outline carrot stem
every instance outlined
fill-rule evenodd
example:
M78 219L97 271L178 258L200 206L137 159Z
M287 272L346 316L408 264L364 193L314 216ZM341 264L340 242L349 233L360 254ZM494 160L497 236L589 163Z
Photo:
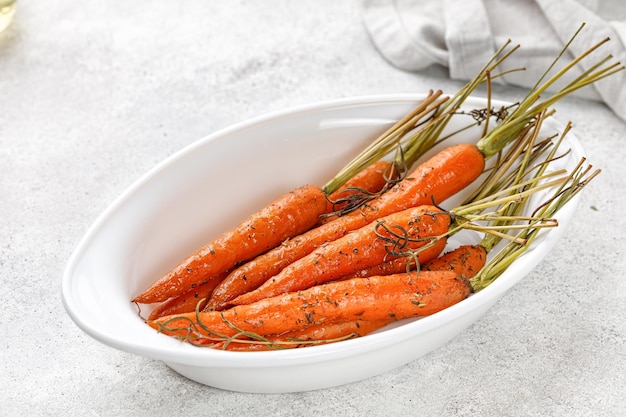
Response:
M470 281L473 289L476 292L483 290L503 273L509 265L525 252L539 235L538 220L530 222L515 236L516 239L511 241L492 258L483 269ZM534 214L538 219L552 217L588 184L594 178L599 174L601 170L592 170L591 166L583 167L584 158L572 172L565 183L555 189L549 198L535 210Z

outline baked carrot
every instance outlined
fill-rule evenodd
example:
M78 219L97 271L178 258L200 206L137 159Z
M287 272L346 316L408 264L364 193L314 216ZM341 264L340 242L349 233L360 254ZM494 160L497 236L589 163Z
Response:
M400 257L385 261L367 268L363 268L341 279L347 279L359 277L363 278L372 276L383 275L388 275L405 272L415 271L418 266L416 260L410 257ZM444 238L435 243L441 246L440 252L442 252L445 247L447 240Z
M487 250L483 245L477 244L475 245L462 245L444 254L421 265L421 271L433 271L450 270L467 279L471 278L479 272L483 268L486 263L487 257Z
M392 161L381 160L373 163L357 174L336 191L328 197L328 204L327 213L322 216L320 223L331 221L342 214L342 210L350 210L363 204L388 188L400 177L400 171L397 167L396 163Z
M200 312L190 315L165 318L149 323L154 327L166 333L180 336L191 340L199 335L215 336L214 332L222 328L226 335L236 336L243 330L260 334L274 327L273 331L289 331L299 324L309 326L313 323L351 320L357 317L366 320L376 319L377 307L389 305L389 298L385 298L384 302L370 303L371 309L356 305L356 300L362 300L363 292L351 297L349 288L339 286L346 283L363 284L401 275L404 281L410 281L413 275L403 273L383 277L357 278L316 286L311 289L272 297L247 305L237 306L221 312L215 311ZM500 123L487 135L487 123L484 129L485 135L477 144L476 149L486 158L500 152L507 143L537 117L538 113L565 95L576 89L623 69L623 66L600 69L602 61L546 101L539 102L539 96L568 69L572 67L593 49L579 57L557 75L541 85L542 79L537 85L517 107L511 115L507 111L498 116ZM520 253L516 246L532 240L534 229L522 239L518 238L511 240L507 246L512 251L505 254L502 266L494 264L494 258L490 262L494 268L478 274L487 277L476 282L481 285L473 288L483 288L503 271L511 260ZM438 292L443 285L439 284L422 293L405 288L402 292L406 296L414 292L424 296L419 300L413 300L412 306L433 308L439 298L432 300L428 297ZM430 276L442 277L446 275L466 284L469 280L451 271L421 271L415 282L421 283ZM405 300L394 299L390 309L382 310L386 317L403 318L407 311L402 309ZM385 289L386 296L394 292L377 281L376 290ZM368 206L356 213L363 217L371 213ZM488 121L492 111L488 108L487 115ZM471 286L466 293L460 300L472 291ZM312 250L326 242L314 245ZM334 308L339 308L341 312L336 314ZM295 303L285 307L290 301ZM443 200L434 199L438 203Z
M321 246L309 254L292 263L254 290L241 295L230 301L235 305L246 304L283 293L301 290L350 275L363 268L367 268L380 263L385 260L403 256L415 256L420 264L438 256L445 245L428 245L428 243L434 243L447 233L451 225L451 216L437 207L426 205L418 207L404 210L381 218L338 239Z
M474 144L458 144L444 148L429 159L416 167L409 175L389 190L360 210L350 213L350 217L361 218L367 223L392 213L410 208L435 202L439 204L471 184L483 172L485 165L485 157Z
M320 187L312 185L304 185L282 196L256 213L250 216L234 228L220 235L199 249L168 272L144 292L132 300L137 303L149 303L160 302L187 291L205 280L215 279L238 264L252 258L277 246L286 239L300 234L314 226L327 207L326 195Z
M386 192L359 209L284 242L279 246L235 269L215 289L207 305L206 310L227 308L234 298L255 289L287 266L310 253L320 246L344 236L350 232L358 229L377 219L402 210L434 202L440 203L458 192L470 184L483 172L485 160L482 154L474 145L460 144L445 148L426 161L418 165L409 175Z
M318 285L302 291L286 293L250 304L238 306L222 311L204 311L164 317L146 323L166 335L175 336L190 342L209 340L221 341L247 331L261 336L282 334L286 332L302 330L316 323L332 323L356 320L374 321L391 319L398 320L434 314L467 298L471 292L470 282L451 271L423 271L418 278L405 273L386 276L353 279Z
M476 245L463 245L449 251L437 257L418 265L412 259L404 257L392 259L373 266L369 268L365 268L352 275L341 279L347 279L357 277L366 277L378 275L387 275L410 271L415 271L417 267L421 270L435 271L448 270L452 271L466 278L472 278L485 265L486 261L487 249L482 245L478 244ZM444 245L446 240L441 240Z
M192 312L198 308L203 309L214 289L220 281L220 277L199 285L178 296L171 298L155 307L148 317L148 319L153 320L159 317L168 315ZM226 274L222 274L221 278L225 277Z
M232 351L263 351L281 349L299 348L335 342L352 338L364 336L382 328L393 321L392 319L370 321L356 320L333 323L325 323L314 324L301 330L286 332L277 336L265 336L262 341L248 338L244 340L239 339L225 342L212 342L210 348Z

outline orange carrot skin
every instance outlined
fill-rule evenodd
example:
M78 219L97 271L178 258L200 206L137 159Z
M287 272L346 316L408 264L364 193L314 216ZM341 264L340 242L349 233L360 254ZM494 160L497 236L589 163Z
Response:
M448 232L451 220L450 215L433 206L425 205L395 213L373 222L364 227L352 232L341 238L320 247L308 255L292 263L256 289L241 295L231 301L235 305L246 304L283 293L306 289L312 286L338 279L362 269L371 267L396 256L390 253L390 244L379 236L392 237L389 232L379 227L380 223L397 232L396 227L401 227L406 233L409 239L421 239L417 241L408 243L406 248L396 250L404 252L410 249L417 249L429 243L425 239L441 236ZM431 248L420 251L417 256L420 264L436 257L441 251L440 247L435 249Z
M294 256L283 256L283 251L291 252L291 249L304 252L311 252L324 238L318 239L315 232L310 231L308 236L297 236L274 249L275 256L269 255L267 263L263 261L263 256L240 267L222 281L215 289L207 305L206 310L220 310L226 308L231 300L237 296L256 288L290 263ZM399 172L392 161L377 161L370 165L352 178L328 197L326 214L340 209L346 205L341 203L336 205L332 202L358 192L353 189L361 189L373 193L379 192L387 183L387 179L393 180L398 178ZM328 217L321 217L319 221L320 225L336 219L336 214Z
M421 267L422 270L435 271L449 270L454 272L461 276L469 279L476 275L485 265L487 257L487 251L483 245L462 245L457 248L429 261L424 263Z
M362 278L379 275L389 275L398 273L407 272L407 266L409 271L415 271L419 265L416 265L414 259L410 257L400 257L394 259L388 260L368 268L364 268L351 275L347 276L341 279L348 279L358 277ZM433 253L437 253L434 257L424 262L427 263L437 258L445 248L447 241L445 237L434 242Z
M318 285L302 291L286 293L250 304L238 306L222 311L211 311L163 317L153 321L147 321L148 325L165 334L188 340L190 325L196 323L195 334L201 337L214 337L206 329L231 338L240 330L251 332L260 335L273 335L302 330L316 323L328 323L358 320L372 321L385 320L398 320L431 315L455 304L467 298L471 292L470 282L451 271L422 271L419 275L402 273L393 275L351 279ZM197 326L199 320L202 326Z
M231 300L240 295L255 289L293 262L305 256L327 242L333 241L344 236L351 231L358 229L377 219L401 210L432 203L433 198L438 204L455 194L473 182L484 170L485 162L484 157L474 145L461 144L446 148L425 162L417 166L412 173L385 193L358 210L324 224L285 242L276 248L235 269L215 290L205 310L220 310L229 306Z
M213 310L221 310L230 306L233 299L240 295L253 290L257 288L288 265L314 250L326 241L325 230L331 228L325 225L312 229L306 233L285 241L281 245L233 270L215 289L205 309L206 311ZM344 228L333 233L335 238L344 236L348 230ZM335 224L334 221L328 224Z
M322 213L326 211L327 203L324 191L317 186L305 185L282 196L258 212L250 216L233 229L219 236L198 250L162 277L147 290L132 300L138 303L149 303L160 302L184 292L203 281L221 274L235 266L275 247L286 239L302 233L314 226Z
M341 200L357 194L362 190L373 194L378 193L391 181L397 180L399 176L399 171L395 166L395 162L383 160L374 162L357 174L336 191L328 197L328 204L327 213L332 213L345 207L347 203ZM323 217L320 221L321 224L336 219L336 215Z
M220 281L219 279L212 279L195 287L180 295L169 299L157 306L150 314L148 318L150 320L154 320L160 317L175 314L194 312L197 308L202 309L204 308L213 291ZM221 278L226 277L224 273Z
M392 319L371 321L356 320L334 323L322 323L312 325L302 330L286 332L278 336L265 336L270 343L249 343L233 342L227 343L223 342L213 343L210 347L217 349L232 351L266 351L270 350L300 348L316 345L325 344L333 341L364 336L382 328L393 321Z
M487 251L483 245L462 245L438 257L429 260L420 265L420 270L438 271L449 270L469 279L476 275L485 265L487 257ZM357 272L353 275L345 278L346 279L354 277L365 277L377 275L386 275L403 272L407 272L407 263L412 262L410 258L396 258ZM445 247L446 241L443 239L436 243ZM410 270L415 270L417 265L409 265ZM441 250L445 249L441 246Z
M369 221L412 207L435 203L439 204L465 188L478 178L485 168L485 160L483 155L474 144L459 144L444 148L427 161L417 166L413 172L362 210L351 213L350 216L363 216Z

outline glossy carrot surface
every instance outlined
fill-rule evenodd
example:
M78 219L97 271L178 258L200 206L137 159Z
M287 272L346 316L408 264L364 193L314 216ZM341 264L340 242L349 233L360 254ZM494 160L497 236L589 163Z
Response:
M391 214L375 221L338 239L321 246L309 254L294 262L272 277L259 287L232 300L232 304L246 304L283 293L305 289L318 284L335 280L354 273L358 270L376 265L386 260L415 254L420 264L438 256L443 245L429 246L448 232L451 222L449 214L436 207L425 205Z
M405 178L388 191L358 210L310 230L285 242L279 246L232 271L215 290L206 308L219 310L228 307L234 298L257 288L290 264L309 254L322 245L340 238L352 231L356 230L379 218L405 209L435 202L440 203L463 189L474 181L484 171L485 161L483 155L474 145L459 144L445 148L423 163L419 165Z
M139 303L148 303L161 302L185 292L206 280L219 279L223 273L248 260L275 247L287 239L302 233L314 226L318 222L320 214L326 212L327 206L326 195L321 188L311 185L304 185L280 197L270 204L241 222L239 225L215 238L177 265L141 294L135 297L133 301Z
M447 270L452 271L465 278L471 278L475 275L485 266L487 258L487 249L483 246L478 244L476 245L462 245L436 258L424 263L421 267L422 270L437 271Z
M263 336L278 335L288 332L302 330L319 323L332 323L359 320L371 321L386 320L398 320L434 314L461 301L470 295L471 287L468 281L451 271L423 271L418 276L406 273L365 278L357 278L320 285L301 291L286 293L250 304L238 306L222 311L210 311L163 317L147 322L153 328L167 335L178 337L185 341L196 343L219 342L239 334L243 331Z

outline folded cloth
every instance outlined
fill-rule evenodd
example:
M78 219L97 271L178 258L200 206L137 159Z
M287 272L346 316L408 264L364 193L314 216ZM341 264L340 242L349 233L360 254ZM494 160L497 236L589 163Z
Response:
M621 0L419 0L362 0L364 24L376 46L385 59L402 70L419 71L433 65L441 65L448 68L450 77L457 80L467 80L473 78L500 47L508 40L521 48L505 61L500 70L526 68L525 71L513 71L500 78L501 82L530 89L544 73L581 25L586 24L563 57L563 62L569 61L606 37L612 39L593 54L600 58L610 53L622 63L626 63L626 2ZM602 101L620 117L626 121L626 70L572 93L580 97ZM585 60L563 80L570 79L597 60Z

